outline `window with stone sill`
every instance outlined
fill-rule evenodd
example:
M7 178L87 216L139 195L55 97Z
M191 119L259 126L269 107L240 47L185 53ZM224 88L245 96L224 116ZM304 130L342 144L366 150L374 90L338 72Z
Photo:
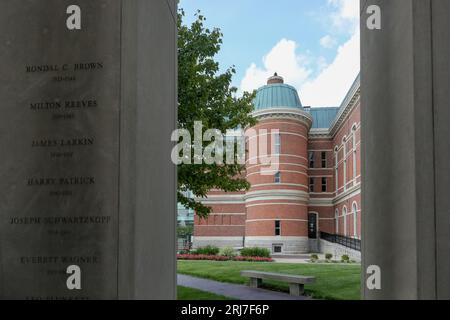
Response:
M309 190L312 194L315 190L315 180L314 178L310 178L309 185Z
M322 192L327 192L327 178L322 178Z
M274 154L277 155L281 154L281 138L279 133L276 133L274 137Z
M273 248L273 253L278 254L282 253L283 249L283 245L274 245Z
M322 168L327 168L327 154L326 152L322 152L321 156L322 160Z
M275 220L275 236L281 236L281 221L277 220L276 222Z
M281 173L279 172L277 172L274 177L275 181L275 183L281 183Z
M311 168L315 168L315 160L314 162L315 158L314 160L315 155L314 152L309 152L309 167Z

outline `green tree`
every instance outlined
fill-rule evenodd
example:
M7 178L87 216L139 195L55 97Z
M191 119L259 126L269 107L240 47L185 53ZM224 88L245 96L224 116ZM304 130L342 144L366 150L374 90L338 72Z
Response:
M178 226L177 229L177 237L180 238L187 238L193 235L194 230L193 226Z
M178 129L187 129L194 138L194 121L202 121L204 129L217 129L224 133L230 130L252 126L257 122L250 114L253 108L254 93L244 93L241 97L237 97L237 88L231 86L232 77L236 72L234 66L220 74L219 63L214 60L221 47L223 35L218 27L211 30L204 26L205 18L198 10L196 20L189 26L183 24L184 11L180 10L178 16L178 81L179 85L178 106ZM245 167L236 163L233 165L182 164L178 166L178 201L187 208L193 209L201 217L207 217L212 210L197 201L184 196L185 191L191 191L196 198L205 198L210 190L217 189L229 192L247 190L250 186L242 174Z

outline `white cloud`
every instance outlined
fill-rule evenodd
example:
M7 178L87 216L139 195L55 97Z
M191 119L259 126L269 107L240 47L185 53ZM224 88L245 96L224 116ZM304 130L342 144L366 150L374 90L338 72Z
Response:
M317 71L319 72L326 68L328 65L327 60L326 62L326 58L321 56L322 57L317 58L316 62L317 64Z
M241 91L251 91L260 87L266 84L268 78L276 72L284 77L285 81L290 84L297 87L306 81L312 72L308 66L309 62L306 56L297 54L298 46L295 41L284 39L282 39L275 45L267 55L263 57L263 68L259 68L254 62L248 68L240 86Z
M334 59L329 65L325 62L323 57L311 58L298 52L299 45L294 41L283 39L263 58L263 67L258 67L254 62L248 68L240 86L241 91L251 91L265 84L268 77L277 72L284 77L286 83L290 84L299 89L299 94L303 104L316 107L325 106L339 106L360 70L360 47L359 24L359 0L328 0L328 4L332 9L328 17L332 22L337 33L343 31L351 36L346 42L339 45ZM338 45L337 42L333 43L335 39L332 35L328 35L319 40L322 47L332 47Z
M320 42L320 45L325 48L328 49L335 47L337 43L336 39L334 38L330 35L325 35L327 36L322 37L319 42Z
M333 23L333 28L347 28L350 26L354 26L349 30L353 30L356 23L358 23L360 12L359 0L328 0L328 4L334 8L334 10L331 14L330 17Z
M304 105L317 106L339 106L359 72L360 68L360 41L359 30L353 34L353 36L345 43L339 47L337 55L335 59L329 66L325 67L319 75L314 79L306 81L300 88L299 93Z
M339 46L336 57L333 62L322 70L318 76L303 83L299 91L304 105L319 106L339 106L347 93L360 70L360 45L359 22L360 9L359 0L328 0L328 4L334 8L330 15L335 27L350 31L351 36L348 41Z

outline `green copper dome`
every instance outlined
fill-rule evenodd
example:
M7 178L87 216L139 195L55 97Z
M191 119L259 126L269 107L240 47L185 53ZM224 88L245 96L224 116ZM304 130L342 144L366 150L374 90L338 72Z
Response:
M274 108L297 108L301 109L302 105L296 89L289 85L284 84L283 78L275 74L273 77L269 78L267 85L262 87L258 89L254 103L255 111L257 111Z

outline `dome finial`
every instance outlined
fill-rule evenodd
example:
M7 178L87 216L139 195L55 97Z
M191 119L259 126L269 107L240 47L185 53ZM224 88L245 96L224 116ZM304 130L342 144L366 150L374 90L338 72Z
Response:
M273 84L283 84L284 82L284 80L281 76L280 77L276 71L274 74L274 76L270 77L267 82L268 85Z

